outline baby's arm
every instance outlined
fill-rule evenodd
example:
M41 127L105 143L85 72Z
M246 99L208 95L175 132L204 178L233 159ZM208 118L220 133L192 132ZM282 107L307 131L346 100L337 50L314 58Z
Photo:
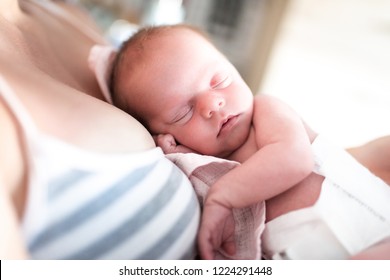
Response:
M217 181L210 191L209 198L210 202L214 200L217 202L230 208L238 208L245 207L259 201L263 201L275 196L285 191L301 181L311 173L314 165L314 159L311 148L311 143L301 118L288 106L282 102L269 96L257 96L255 100L253 123L257 147L257 151L238 167L234 169Z
M205 201L201 227L198 238L201 257L207 259L213 259L215 249L228 246L234 253L234 247L229 239L224 239L224 226L231 218L231 209L246 207L255 203L266 200L287 190L302 180L312 172L314 161L311 149L311 143L302 120L295 112L282 102L268 96L260 96L255 99L253 122L257 148L255 153L241 164L219 179L211 188Z

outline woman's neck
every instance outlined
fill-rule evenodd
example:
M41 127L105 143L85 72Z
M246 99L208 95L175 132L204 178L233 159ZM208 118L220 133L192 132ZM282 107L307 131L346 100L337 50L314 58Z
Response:
M18 0L1 0L0 3L0 16L1 16L10 21L14 21L21 13L21 11ZM24 0L20 0L22 1Z

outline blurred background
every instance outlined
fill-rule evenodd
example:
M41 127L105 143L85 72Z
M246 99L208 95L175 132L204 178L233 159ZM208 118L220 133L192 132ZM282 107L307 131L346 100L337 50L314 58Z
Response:
M168 24L182 22L193 24L208 32L216 45L235 65L254 93L266 93L280 98L291 106L317 131L325 134L335 142L345 147L355 146L384 135L390 135L390 0L210 0L72 0L84 6L98 22L108 38L117 47L140 26L154 24Z

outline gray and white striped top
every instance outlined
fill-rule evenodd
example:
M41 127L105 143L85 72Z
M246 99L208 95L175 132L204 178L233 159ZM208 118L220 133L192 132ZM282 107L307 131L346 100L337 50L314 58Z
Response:
M22 226L22 231L32 258L37 259L186 259L194 257L195 240L200 218L200 211L197 198L187 177L171 161L167 160L159 147L145 152L125 154L101 154L87 151L46 134L40 132L25 109L13 93L6 82L0 77L0 97L14 114L20 125L29 163L29 178L27 200Z

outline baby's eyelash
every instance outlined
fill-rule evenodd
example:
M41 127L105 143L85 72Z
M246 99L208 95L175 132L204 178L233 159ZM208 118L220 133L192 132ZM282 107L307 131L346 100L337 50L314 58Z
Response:
M184 114L179 114L178 117L177 116L173 122L174 123L179 123L183 122L183 123L187 122L187 119L190 115L193 109L193 106L191 106L187 109L189 110L186 110Z
M211 88L216 89L220 88L224 88L231 84L231 76L229 75L224 76L220 75L216 75L218 76L214 77L210 83Z

